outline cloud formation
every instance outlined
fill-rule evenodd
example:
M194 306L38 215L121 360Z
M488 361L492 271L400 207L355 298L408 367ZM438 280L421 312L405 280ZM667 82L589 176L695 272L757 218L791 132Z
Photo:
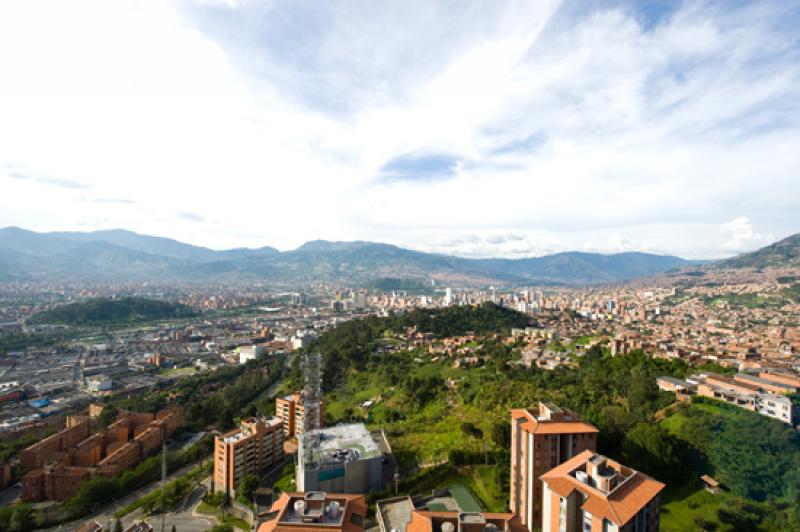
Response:
M729 239L723 244L726 249L737 253L766 245L774 241L775 237L771 234L765 235L758 233L754 230L748 217L741 216L721 225L720 230L725 237Z
M182 212L178 214L179 218L192 222L201 222L206 220L206 218L199 214L191 212Z
M30 180L44 185L48 185L70 189L86 189L91 187L76 180L55 177L41 174L24 167L6 164L3 172L9 177L13 179L26 180Z
M477 2L283 3L239 2L161 3L82 1L42 5L21 1L0 4L0 166L0 224L47 230L78 228L79 221L168 236L212 247L275 245L286 250L313 238L374 240L472 256L525 256L572 249L610 252L635 250L667 252L691 258L716 258L759 246L765 239L797 233L796 214L800 201L797 148L800 137L800 6L790 2L695 2L652 4L632 1L581 3L550 1L515 3ZM36 168L39 177L21 179L7 168ZM195 213L235 212L213 221ZM42 185L58 185L60 194L42 194Z

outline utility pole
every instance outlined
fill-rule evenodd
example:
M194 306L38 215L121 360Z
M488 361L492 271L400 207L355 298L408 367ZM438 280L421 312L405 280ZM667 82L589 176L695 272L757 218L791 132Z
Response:
M161 532L165 532L165 518L166 514L165 499L165 489L167 473L166 450L166 438L162 443L162 467L161 490L161 509L162 513L161 526Z

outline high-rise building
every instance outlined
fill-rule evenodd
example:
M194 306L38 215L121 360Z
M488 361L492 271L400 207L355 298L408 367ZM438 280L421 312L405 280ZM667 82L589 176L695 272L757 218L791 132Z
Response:
M302 393L297 391L294 394L276 397L275 415L281 419L286 438L292 438L303 433L306 422L305 410ZM324 426L324 401L319 401L319 407L314 411L317 417L316 426L320 427Z
M596 450L598 429L589 423L583 422L575 412L546 402L540 402L537 408L512 410L511 449L511 483L510 506L512 512L519 515L523 524L531 531L541 527L542 519L542 484L539 477L554 467L568 460L585 450Z
M244 477L251 474L258 476L271 466L282 460L284 436L282 422L278 417L268 418L257 418L253 417L242 421L239 428L215 437L214 466L214 490L220 492L224 492L233 497L239 483Z
M591 451L587 450L551 470L540 477L543 483L543 505L542 532L558 532L568 530L622 532L655 532L659 530L659 494L665 485L641 473Z
M299 438L296 473L296 487L302 491L327 491L341 493L365 493L382 490L384 486L383 464L386 459L390 449L383 433L370 433L362 422L335 426L305 432Z

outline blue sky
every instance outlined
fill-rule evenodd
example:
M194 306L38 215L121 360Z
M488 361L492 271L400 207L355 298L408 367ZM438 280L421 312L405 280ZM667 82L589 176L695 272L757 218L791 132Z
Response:
M715 258L753 249L800 230L800 2L545 1L487 2L248 2L54 2L46 7L28 2L3 2L0 12L0 226L17 225L36 230L86 230L122 227L217 248L271 245L287 250L313 239L382 241L417 249L471 256L530 256L571 249L607 252L635 250L677 254L689 258Z

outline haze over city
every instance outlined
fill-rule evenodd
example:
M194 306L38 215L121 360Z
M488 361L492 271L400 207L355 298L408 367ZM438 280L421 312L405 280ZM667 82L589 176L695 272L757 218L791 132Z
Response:
M799 15L797 2L340 2L3 2L0 8L0 224L41 231L123 228L214 248L274 246L285 251L313 239L375 241L469 257L525 257L567 250L612 252L632 250L674 254L689 259L714 259L758 248L797 231L800 108Z

